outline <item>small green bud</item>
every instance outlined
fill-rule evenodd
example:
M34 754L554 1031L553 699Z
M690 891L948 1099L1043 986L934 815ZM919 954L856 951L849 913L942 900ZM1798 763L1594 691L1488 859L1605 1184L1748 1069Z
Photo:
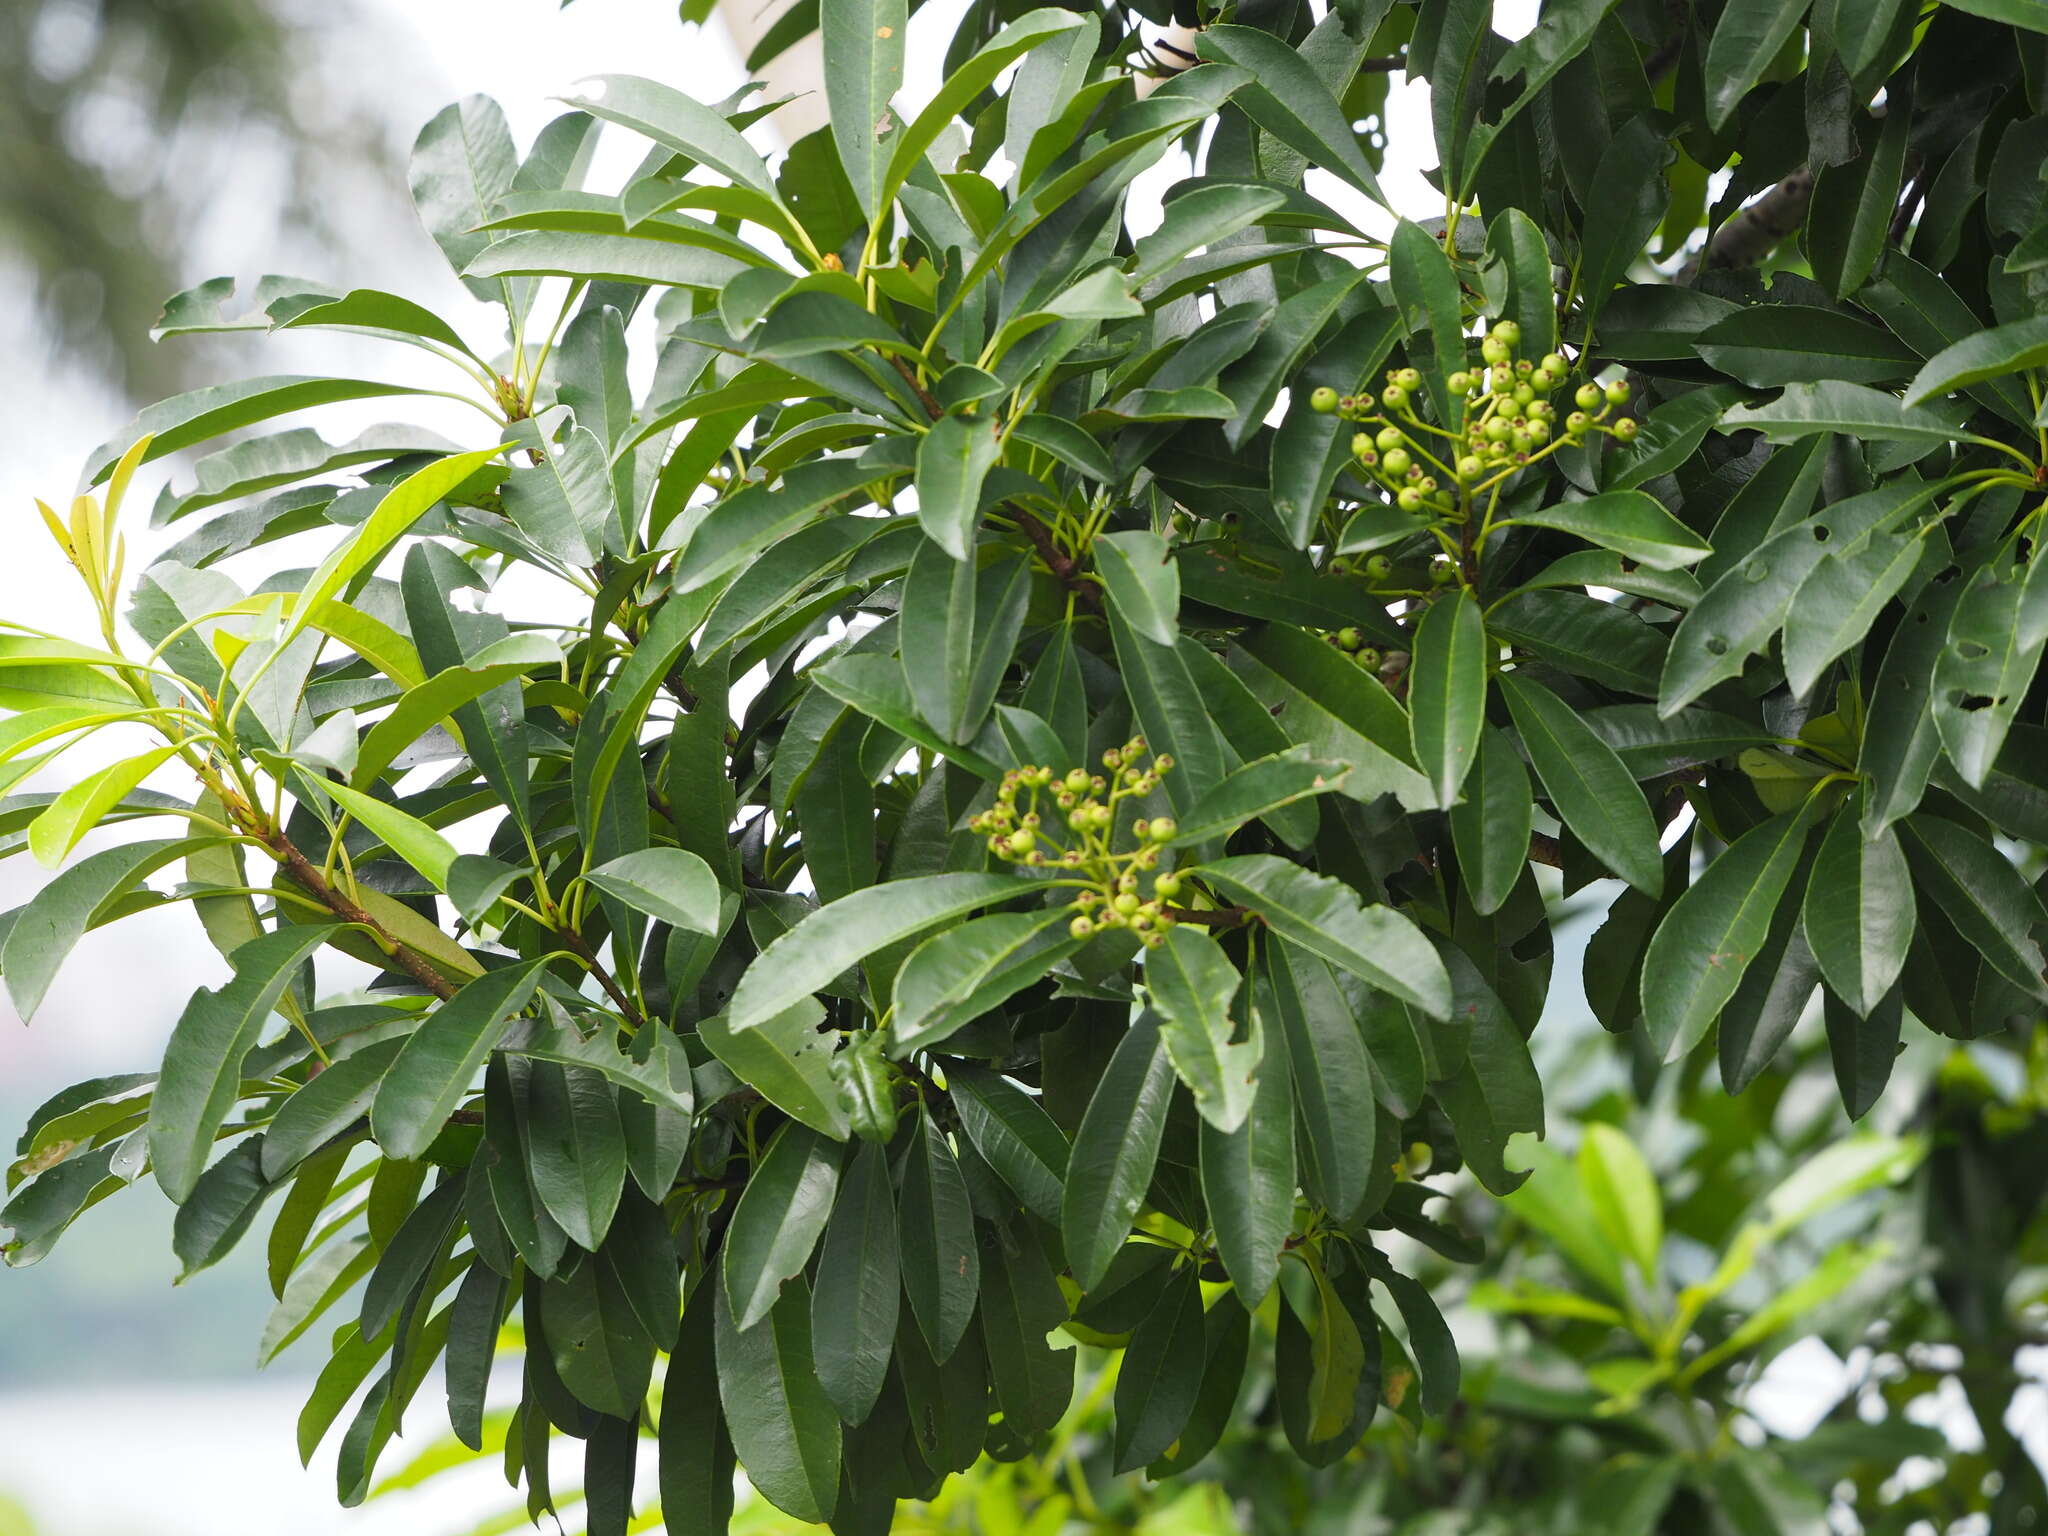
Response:
M1005 838L1005 846L1012 855L1022 855L1029 852L1035 844L1035 834L1027 829L1020 829Z

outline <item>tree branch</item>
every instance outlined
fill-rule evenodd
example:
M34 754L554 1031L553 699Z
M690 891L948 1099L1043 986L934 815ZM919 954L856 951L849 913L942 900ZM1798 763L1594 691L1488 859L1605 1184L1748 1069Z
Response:
M1699 264L1702 270L1721 270L1754 267L1763 261L1782 241L1800 229L1808 213L1814 187L1814 175L1803 165L1724 222L1708 240Z
M378 937L382 946L387 947L392 961L435 996L447 1001L460 989L433 965L391 934L361 905L333 887L281 829L255 828L256 835L279 861L292 881L346 922L362 926Z

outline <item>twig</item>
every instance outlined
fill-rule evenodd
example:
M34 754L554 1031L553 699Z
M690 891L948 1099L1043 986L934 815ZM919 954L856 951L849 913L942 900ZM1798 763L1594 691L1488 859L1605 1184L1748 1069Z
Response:
M555 930L564 943L578 958L628 1020L638 1027L645 1024L645 1018L579 932L566 925Z
M1050 531L1035 514L1013 503L1007 503L1006 508L1014 518L1019 529L1031 543L1050 572L1068 588L1082 605L1098 613L1102 608L1102 595L1100 587L1086 575L1078 559L1060 550Z
M914 372L899 354L888 353L889 360L899 374L914 392L930 417L935 420L945 415L944 407L918 380Z
M1742 269L1759 265L1781 242L1802 227L1809 209L1814 187L1814 175L1803 165L1724 222L1709 239L1698 266L1704 270Z
M256 835L280 862L291 879L344 921L368 928L389 950L392 960L436 997L447 1000L460 989L426 960L386 930L365 908L332 886L281 829L254 828Z
M1194 909L1170 907L1163 910L1174 922L1224 928L1245 927L1256 921L1263 921L1259 914L1251 909L1240 907L1231 907L1211 909Z

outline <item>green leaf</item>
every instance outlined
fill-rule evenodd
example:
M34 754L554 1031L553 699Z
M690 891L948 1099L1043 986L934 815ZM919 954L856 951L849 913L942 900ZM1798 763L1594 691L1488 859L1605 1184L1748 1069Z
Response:
M1914 529L1877 534L1858 551L1825 556L1801 584L1785 616L1782 650L1788 686L1799 696L1809 695L1830 663L1866 637L1875 620L1924 560L1928 550Z
M1062 1200L1061 1227L1074 1280L1085 1293L1101 1283L1129 1233L1151 1181L1175 1079L1155 1018L1148 1010L1137 1018L1117 1045L1083 1116L1070 1157Z
M946 416L935 422L919 443L916 461L917 516L926 533L956 561L966 561L980 513L983 484L1002 452L993 421L982 417Z
M1518 322L1522 333L1521 345L1525 356L1542 357L1556 350L1557 340L1557 315L1551 255L1541 228L1522 209L1509 207L1487 221L1486 240L1488 253L1506 265L1509 281L1504 316ZM1544 31L1550 20L1546 17L1539 20L1536 32L1524 39L1525 44ZM1513 49L1497 68L1497 74L1509 64ZM1594 0L1595 8L1604 8L1602 0Z
M793 466L777 487L752 485L715 504L693 530L675 564L674 591L679 595L706 587L750 563L756 555L809 524L822 510L860 490L873 476L853 460L833 459Z
M1675 151L1648 112L1622 125L1602 151L1588 191L1588 206L1601 210L1599 216L1586 221L1582 235L1578 280L1587 331L1591 331L1601 305L1643 250L1663 216L1667 199L1663 173Z
M1134 632L1162 646L1175 646L1179 637L1180 575L1165 540L1148 530L1100 534L1093 543L1097 566L1111 602Z
M1312 758L1305 747L1291 747L1240 765L1199 798L1180 816L1174 846L1196 845L1230 834L1243 824L1310 797L1340 789L1350 771L1350 764Z
M536 1060L531 1067L529 1113L525 1127L528 1170L533 1190L543 1208L579 1247L594 1252L602 1243L622 1195L626 1171L626 1151L616 1092L606 1079L589 1069Z
M1039 1239L1021 1219L995 1225L983 1262L978 1332L987 1352L991 1392L1006 1429L1025 1442L1054 1429L1072 1399L1077 1350L1066 1344L1054 1348L1047 1335L1068 1320L1068 1304Z
M821 0L819 27L824 59L824 89L835 142L854 195L870 223L879 222L885 202L885 171L893 146L887 143L891 100L902 82L909 13L905 0Z
M1959 777L1972 788L1981 788L1989 775L2037 673L2048 638L2048 563L2037 555L2022 566L1988 565L1971 575L1957 604L1933 673L1930 715Z
M235 976L218 990L201 988L191 996L173 1029L150 1111L148 1134L150 1157L159 1186L177 1204L191 1196L219 1129L240 1093L242 1061L303 961L326 940L327 930L288 928L268 933L240 947L231 958Z
M1477 772L1467 779L1464 798L1449 813L1454 846L1468 899L1481 915L1497 912L1517 884L1527 863L1533 815L1533 798L1526 769L1505 731L1489 726L1481 732Z
M1481 982L1464 994L1472 998L1467 1014L1471 1025L1464 1059L1453 1074L1432 1084L1432 1091L1453 1125L1462 1156L1481 1185L1497 1196L1512 1193L1529 1175L1506 1167L1504 1155L1510 1137L1521 1132L1541 1136L1545 1128L1542 1085L1525 1040L1494 993Z
M1340 881L1313 873L1274 855L1252 854L1231 857L1202 866L1201 878L1252 911L1277 934L1439 1019L1450 1016L1450 982L1433 947L1401 912L1382 906L1362 906L1356 893Z
M721 931L720 915L721 893L715 874L698 855L679 848L649 848L614 859L583 877L589 884L635 909L679 930L715 936Z
M1813 796L1797 810L1758 825L1733 842L1677 900L1654 932L1644 959L1641 990L1644 1022L1651 1042L1664 1061L1675 1061L1699 1042L1739 986L1745 971L1766 942L1773 916L1794 872L1824 797Z
M1678 570L1713 553L1710 547L1646 493L1634 489L1607 492L1583 500L1561 502L1550 507L1503 520L1500 526L1523 525L1559 529L1618 553L1629 560L1653 570Z
M959 1346L974 1312L980 1289L979 1257L967 1184L951 1148L926 1114L920 1114L916 1131L904 1157L897 1213L903 1287L920 1331L937 1362L944 1364Z
M663 285L715 292L758 265L719 250L669 239L574 231L526 230L509 233L478 254L463 270L464 277L554 276L646 285Z
M852 652L819 665L810 675L821 689L899 735L988 779L1000 779L1004 769L969 745L948 742L925 722L910 693L903 663L896 657Z
M1503 674L1499 680L1525 751L1560 819L1601 862L1648 896L1658 895L1663 879L1658 827L1640 788L1612 749L1568 706L1546 687L1513 674Z
M266 1130L261 1166L265 1180L278 1181L369 1113L381 1083L408 1039L379 1040L333 1062L287 1098Z
M1007 670L1024 620L1029 587L1027 562L1021 557L1001 557L987 563L952 559L935 543L925 539L914 554L905 581L899 645L907 687L927 723L947 742L970 742L981 729Z
M1243 980L1219 944L1206 933L1181 924L1169 930L1164 944L1148 952L1143 973L1147 994L1160 1017L1160 1035L1178 1076L1188 1088L1201 1118L1227 1134L1242 1124L1252 1105L1264 1046L1256 1027L1242 1041L1232 1041L1237 1029L1230 1012Z
M1818 850L1804 901L1804 934L1830 990L1860 1018L1868 1017L1891 990L1903 968L1916 926L1912 876L1896 833L1888 827L1867 839L1864 826L1864 789L1833 817Z
M700 162L736 183L774 199L776 190L764 162L734 126L720 113L669 87L644 78L615 74L594 76L597 94L564 98L566 104L602 120L620 124L680 154Z
M422 394L420 388L368 380L288 375L266 375L225 385L212 386L175 396L147 407L115 437L94 450L87 460L83 482L90 487L107 480L130 445L147 436L150 442L136 463L145 463L261 421L323 405L359 399Z
M1487 653L1485 623L1477 600L1462 590L1436 599L1427 609L1415 631L1409 686L1409 707L1415 756L1429 778L1439 805L1455 806L1478 753L1485 716L1487 689Z
M1441 421L1454 425L1463 417L1463 401L1451 393L1446 382L1451 374L1465 369L1467 357L1459 283L1441 243L1407 218L1397 225L1389 246L1389 270L1393 296L1402 315L1411 355L1422 355L1414 343L1418 332L1428 331L1432 366L1424 372L1424 382Z
M1852 161L1822 168L1816 179L1804 226L1804 244L1813 276L1838 298L1848 298L1862 287L1890 242L1890 227L1896 215L1912 116L1909 96L1902 99L1903 110L1887 111L1877 132L1876 143Z
M1035 1099L995 1073L969 1062L955 1062L948 1066L948 1082L954 1093L954 1104L969 1142L1029 1211L1047 1221L1058 1223L1070 1151L1065 1135Z
M1718 578L1680 624L1667 654L1659 689L1659 712L1669 718L1718 683L1740 675L1748 657L1763 649L1785 621L1796 596L1823 559L1853 557L1877 533L1897 526L1936 496L1939 487L1908 479L1838 502L1805 521L1783 528Z
M815 910L765 948L749 968L733 994L727 1028L736 1035L758 1028L815 992L872 953L967 912L1040 889L1039 881L998 874L955 873L896 880L849 895Z
M540 981L543 958L483 973L427 1017L392 1064L371 1107L371 1132L390 1157L418 1159L439 1134L512 1017L525 1007Z
M15 911L0 941L0 968L16 1013L25 1024L32 1018L65 959L98 916L162 865L217 844L213 836L157 840L121 845L88 855L44 884L29 901Z
M172 1248L182 1265L179 1283L223 1259L246 1232L262 1203L277 1187L264 1182L260 1172L261 1134L242 1142L201 1174L179 1208L174 1221Z
M1771 442L1789 442L1819 432L1842 432L1862 439L1938 445L1953 441L1962 435L1961 430L1924 406L1908 406L1896 396L1858 384L1835 380L1790 385L1776 400L1757 408L1736 407L1722 414L1722 427L1760 430Z
M494 238L478 228L495 213L498 200L513 189L517 173L517 154L502 109L489 96L471 95L443 109L421 129L411 151L408 180L415 209L452 269L459 274ZM472 281L467 285L479 299L512 302L502 289Z
M1294 1119L1299 1135L1300 1179L1312 1198L1340 1219L1349 1220L1364 1199L1376 1161L1377 1116L1374 1110L1370 1060L1351 1005L1323 960L1286 944L1273 945L1271 962L1257 973L1257 1006L1271 1033L1278 1032L1294 1091Z
M812 1305L812 1342L818 1383L843 1422L858 1425L868 1418L882 1389L892 1355L900 1304L899 1238L887 1154L880 1144L862 1142L846 1170L823 1238Z
M1862 1014L1831 993L1824 995L1824 1019L1832 1064L1844 1110L1852 1121L1861 1119L1883 1094L1899 1053L1903 1010L1902 994L1895 989Z
M749 1330L768 1315L787 1281L803 1272L831 1216L839 1184L840 1148L803 1124L791 1122L782 1126L750 1172L726 1233L722 1251L723 1290L738 1327Z
M1902 842L1924 899L1930 900L1997 972L2030 997L2048 1001L2048 980L2043 980L2044 960L2034 933L2048 918L2039 898L2017 870L1992 844L1958 823L1920 811L1904 820Z
M502 491L505 514L535 546L568 567L587 568L595 564L604 552L607 529L618 515L610 467L604 446L590 430L579 425L564 434L560 441L546 444L541 464L512 467Z
M1296 1182L1294 1101L1284 1032L1269 1030L1263 1067L1252 1087L1251 1105L1242 1123L1227 1134L1205 1119L1198 1127L1201 1188L1222 1262L1246 1310L1255 1310L1278 1278L1282 1250L1292 1231Z
M1205 1323L1201 1288L1195 1268L1187 1267L1169 1282L1150 1311L1133 1333L1118 1372L1114 1395L1113 1470L1120 1474L1144 1466L1166 1452L1182 1432L1194 1410L1203 1375L1206 1354Z
M1633 1260L1646 1283L1656 1283L1663 1239L1663 1209L1656 1179L1635 1143L1614 1126L1596 1122L1586 1127L1576 1165L1589 1202L1609 1242Z
M1839 379L1864 385L1898 382L1910 372L1917 354L1887 331L1840 311L1790 304L1759 304L1733 312L1700 332L1693 349L1712 367L1758 389Z
M1717 131L1725 126L1744 96L1755 86L1799 24L1808 7L1808 0L1731 0L1712 30L1705 61L1708 121Z
M1390 791L1410 811L1435 808L1430 782L1412 760L1412 729L1406 713L1378 680L1348 658L1293 625L1274 623L1240 636L1230 662L1291 740L1306 747L1316 757L1349 762L1353 767L1343 786L1344 794L1367 803Z
M1066 910L995 914L970 920L923 941L896 972L890 1027L891 1054L901 1057L933 1046L1047 974L1055 963L1080 946L1063 931L1069 918Z
M819 1523L831 1518L837 1497L842 1450L839 1420L816 1378L810 1325L811 1295L801 1276L788 1286L768 1317L751 1330L738 1330L723 1294L706 1294L697 1304L715 1307L717 1388L738 1458L755 1488L779 1509L802 1520Z
M718 1060L775 1106L807 1126L835 1140L845 1140L850 1130L849 1110L830 1064L837 1037L819 1032L825 1009L808 993L788 1004L783 1010L739 1031L732 1028L727 1015L714 1015L699 1022L699 1035Z
M2048 317L2033 317L1980 331L1949 345L1929 359L1909 384L1904 402L1914 407L1933 397L1954 393L1988 380L2048 364Z
M1250 74L1253 81L1235 92L1234 102L1266 132L1383 205L1387 204L1344 110L1303 55L1269 32L1250 26L1210 26L1199 34L1195 47L1202 58L1239 66Z
M366 788L387 770L400 754L444 718L455 715L459 726L467 716L472 734L483 721L481 712L473 713L465 707L499 686L522 679L526 673L546 665L561 665L561 650L550 640L537 634L517 634L485 647L462 665L448 668L402 694L390 713L373 725L358 745L355 765L349 776L355 788Z

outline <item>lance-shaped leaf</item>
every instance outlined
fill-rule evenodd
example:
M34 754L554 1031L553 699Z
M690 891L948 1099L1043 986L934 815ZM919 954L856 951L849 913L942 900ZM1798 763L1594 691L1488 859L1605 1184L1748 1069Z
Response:
M1824 797L1812 796L1799 809L1756 826L1732 843L1677 900L1650 940L1642 971L1643 1018L1651 1041L1664 1061L1675 1061L1698 1043L1737 989L1748 966L1767 942L1772 917L1787 887Z
M850 1131L850 1116L843 1090L830 1065L836 1036L819 1033L825 1010L812 995L804 994L781 1011L744 1030L731 1029L727 1015L714 1015L699 1022L698 1031L705 1044L726 1068L782 1111L830 1138L843 1141Z
M1449 811L1454 846L1468 898L1477 912L1487 916L1501 908L1527 865L1534 804L1527 770L1505 731L1487 725L1481 734L1478 768L1465 782L1463 799Z
M538 1060L531 1065L529 1115L525 1125L528 1172L533 1190L546 1212L577 1245L593 1253L601 1245L622 1197L626 1174L626 1146L616 1090L602 1075L585 1068Z
M2040 316L2007 323L1963 338L1930 357L1907 389L1905 401L1911 407L1934 397L1963 390L1974 384L2048 364L2048 317Z
M611 473L604 447L592 432L580 425L570 430L559 443L547 443L540 464L514 466L502 490L505 514L536 547L568 567L586 568L594 564L604 551L606 529L617 514Z
M962 1126L970 1143L1028 1210L1049 1222L1058 1223L1070 1149L1064 1133L1033 1097L988 1069L963 1060L948 1067L948 1079Z
M1165 943L1147 954L1144 974L1147 993L1160 1017L1161 1036L1177 1074L1189 1089L1201 1118L1225 1133L1236 1130L1250 1110L1264 1047L1260 1033L1254 1028L1243 1041L1232 1040L1237 1029L1230 1014L1243 980L1219 944L1207 934L1184 924L1168 931Z
M2032 684L2048 640L2048 561L2036 557L2019 566L1988 565L1973 574L1957 604L1934 671L1931 715L1942 742L1960 777L1972 788L1980 788L1989 775Z
M1645 492L1632 489L1608 492L1581 500L1565 502L1503 520L1503 525L1528 525L1565 531L1620 554L1631 561L1654 570L1675 570L1697 562L1713 552L1708 544Z
M1449 376L1464 369L1467 357L1459 283L1441 243L1410 220L1402 219L1389 244L1389 266L1392 291L1407 334L1411 355L1428 359L1433 365L1424 372L1424 383L1441 420L1454 424L1462 419L1464 403L1448 389ZM1428 332L1429 349L1426 354L1415 343L1419 332Z
M1295 1120L1299 1136L1301 1182L1313 1198L1340 1218L1348 1218L1358 1210L1373 1175L1378 1129L1369 1056L1350 1001L1323 960L1285 943L1272 946L1272 961L1257 973L1257 1006L1270 1031L1285 1037L1275 1063L1283 1056L1293 1083Z
M1202 866L1201 878L1249 909L1277 934L1437 1018L1450 1016L1450 981L1433 947L1403 914L1384 906L1361 906L1356 893L1341 881L1315 874L1274 855L1254 854L1227 858Z
M840 1148L802 1123L785 1123L749 1174L721 1248L725 1293L740 1329L749 1329L768 1315L786 1282L803 1271L831 1216L839 1182Z
M1069 1162L1062 1203L1061 1229L1074 1278L1085 1293L1101 1283L1128 1235L1153 1175L1175 1078L1154 1015L1142 1013L1120 1041L1084 1113Z
M1927 406L1908 406L1894 395L1862 385L1836 380L1789 385L1776 400L1758 407L1735 407L1721 416L1722 427L1756 429L1775 442L1788 442L1819 432L1841 432L1863 439L1939 445L1962 437L1962 429Z
M915 482L918 499L917 515L927 534L956 561L967 559L979 515L984 483L1003 452L992 419L951 414L936 421L920 441L916 457Z
M1134 632L1163 646L1173 646L1179 639L1180 572L1164 540L1147 529L1100 534L1093 543L1097 569L1107 589L1108 597Z
M605 121L617 123L716 171L740 185L774 199L776 191L765 163L728 119L719 112L667 86L636 76L610 74L591 77L596 92L564 99L568 105Z
M394 1039L370 1043L328 1066L285 1101L265 1134L261 1167L265 1179L277 1181L335 1137L341 1135L370 1111L383 1079L407 1041Z
M1351 767L1348 763L1311 757L1306 747L1296 746L1247 762L1224 777L1196 800L1178 820L1174 846L1197 844L1228 835L1248 821L1265 816L1306 798L1341 789Z
M239 1094L242 1062L301 963L327 939L327 929L285 928L247 942L231 958L236 975L218 990L201 989L193 994L172 1031L151 1109L148 1132L150 1158L160 1187L175 1202L183 1202L193 1191L218 1131Z
M1715 25L1707 49L1705 68L1708 83L1707 109L1711 121L1717 129L1725 125L1739 103L1760 78L1801 21L1807 7L1803 0L1731 0Z
M1165 1452L1181 1434L1195 1408L1206 1358L1203 1299L1197 1271L1189 1266L1172 1279L1134 1332L1119 1370L1115 1393L1114 1469L1120 1473L1144 1466Z
M1254 26L1213 26L1201 32L1196 46L1202 57L1239 66L1250 73L1253 83L1240 88L1233 99L1267 133L1345 180L1383 206L1385 200L1345 111L1302 55L1273 34Z
M1508 1168L1504 1157L1509 1138L1521 1132L1541 1136L1545 1128L1542 1084L1524 1038L1500 1000L1475 974L1461 984L1461 997L1470 1025L1464 1056L1454 1073L1432 1084L1432 1091L1456 1130L1462 1155L1480 1183L1496 1196L1510 1194L1528 1177L1526 1172Z
M979 1256L967 1183L953 1151L927 1115L920 1115L918 1127L903 1160L897 1213L903 1285L915 1320L936 1361L942 1364L953 1356L973 1316L980 1285Z
M38 862L48 869L58 867L82 837L178 750L172 746L163 746L128 757L88 775L63 789L27 828L27 843Z
M833 1515L838 1494L842 1449L839 1419L816 1377L810 1324L811 1296L801 1277L791 1283L767 1318L750 1330L738 1330L723 1295L705 1295L698 1303L716 1307L716 1385L737 1455L755 1488L775 1506L803 1521L823 1522Z
M216 845L216 838L210 837L157 840L127 844L93 853L51 879L25 904L16 910L0 939L0 968L16 1013L25 1022L30 1021L62 963L93 922L94 917L166 863Z
M809 524L821 511L858 491L874 475L852 460L830 459L794 466L776 487L750 485L712 506L690 534L676 562L672 586L677 594L692 592L740 569L765 549Z
M752 964L732 997L727 1026L735 1035L758 1027L817 991L870 954L964 913L1042 888L1036 880L996 874L955 873L893 881L852 894L815 910L767 946Z
M561 664L561 649L545 636L518 633L485 647L463 664L447 668L404 693L390 712L373 726L358 744L353 742L357 756L349 777L356 788L364 788L382 775L403 752L442 719L453 715L473 732L483 721L483 715L467 706L494 689L543 666Z
M975 918L927 939L914 950L896 975L890 1026L891 1053L900 1057L935 1044L1046 975L1055 964L1080 946L1064 931L1070 917L1063 909L1049 912L1004 913Z
M1805 938L1831 990L1860 1017L1867 1017L1891 989L1904 965L1916 926L1914 892L1909 868L1895 831L1888 827L1867 839L1863 821L1864 791L1860 790L1833 818L1819 847L1805 897L1803 912Z
M350 816L372 832L383 844L425 877L438 890L445 890L451 865L456 857L454 846L441 834L416 817L389 802L327 780L317 780L318 789Z
M1478 602L1462 589L1432 603L1416 628L1409 679L1409 709L1415 757L1431 781L1439 805L1454 806L1478 753L1485 720L1487 682L1485 625Z
M812 1302L812 1341L818 1382L845 1423L861 1424L874 1409L892 1356L901 1298L898 1230L887 1153L879 1144L862 1142L844 1175L824 1236Z
M1560 819L1600 861L1639 890L1654 897L1661 889L1663 876L1657 824L1639 786L1615 753L1574 711L1546 687L1511 673L1499 679L1524 748Z
M1246 1310L1255 1310L1278 1277L1282 1251L1293 1227L1296 1180L1294 1096L1286 1054L1290 1045L1283 1030L1269 1030L1248 1113L1235 1130L1227 1133L1206 1120L1197 1128L1201 1185L1220 1256Z
M2048 986L2042 953L2034 935L2048 918L2039 897L2011 863L1988 841L1957 823L1922 811L1904 820L1902 842L1922 892L2001 976L2032 998L2048 1001Z
M625 855L591 871L585 878L589 884L635 909L679 930L714 936L720 932L721 891L711 868L698 856L680 848L652 848Z
M834 140L855 200L870 223L879 222L883 208L885 173L893 147L887 137L893 128L889 103L902 82L908 24L907 0L821 0L819 26L824 58L824 86Z

